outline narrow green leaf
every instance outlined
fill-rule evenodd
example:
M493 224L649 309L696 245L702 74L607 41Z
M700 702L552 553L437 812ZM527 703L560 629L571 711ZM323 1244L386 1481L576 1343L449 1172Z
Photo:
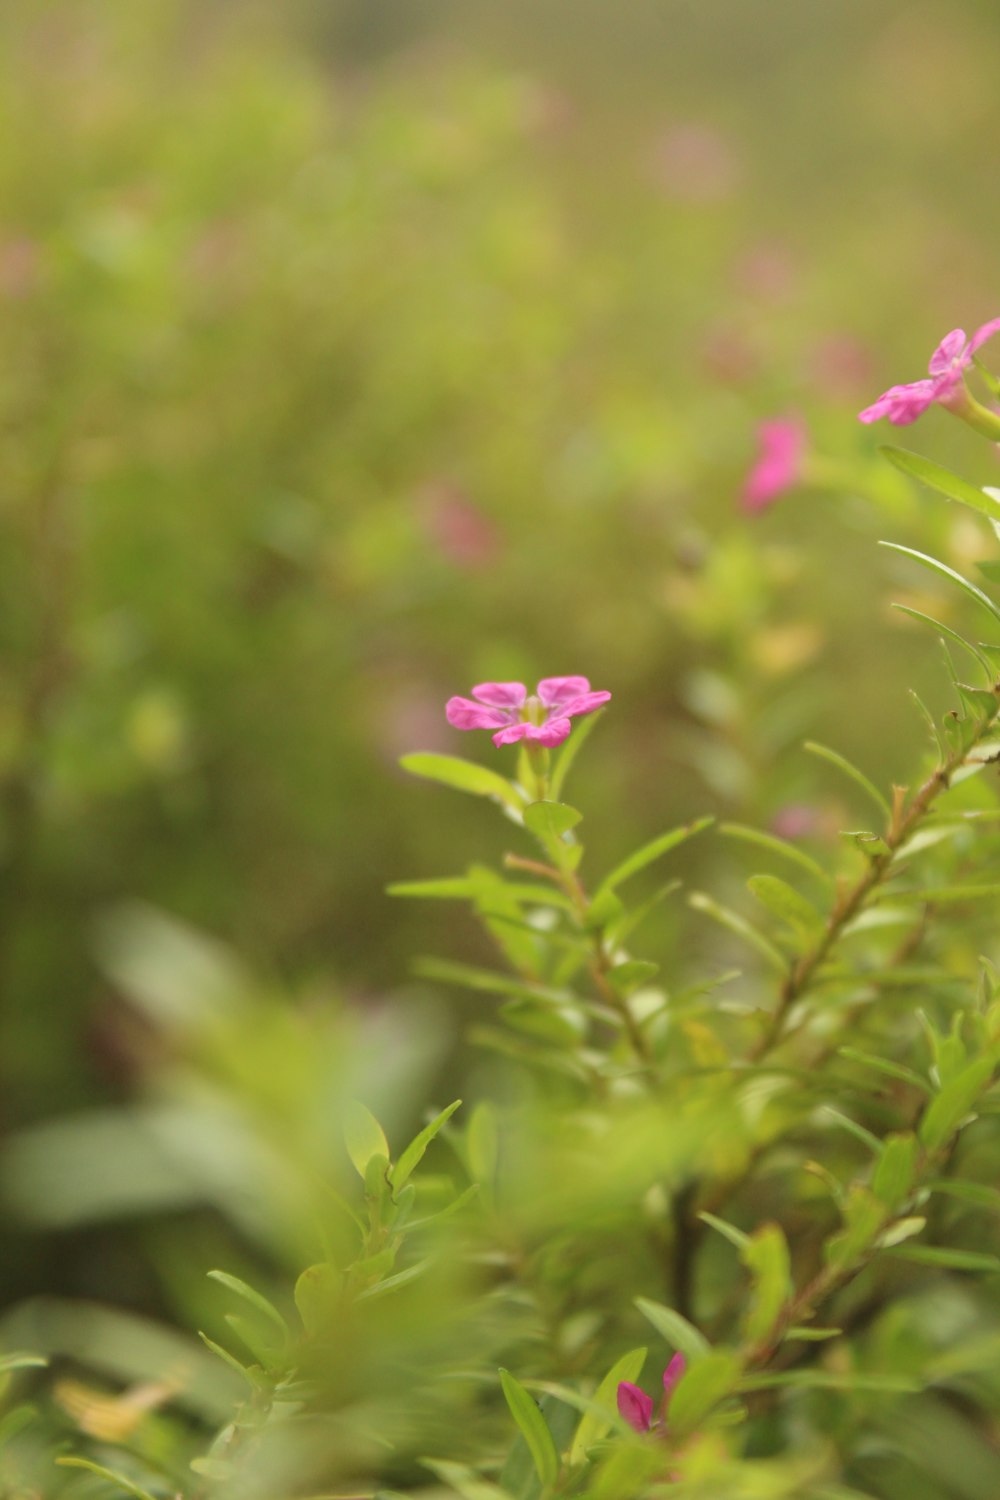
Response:
M950 500L959 502L992 520L1000 520L1000 504L990 495L938 464L912 451L890 445L883 445L879 450L898 470L918 480Z
M915 1087L925 1094L931 1093L930 1084L914 1070L900 1063L847 1046L838 1048L839 1055L887 1076Z
M719 834L757 845L778 857L786 859L812 875L826 887L831 885L831 878L818 862L795 845L774 835L752 827L736 823L727 822L717 826Z
M922 887L908 890L902 888L894 889L891 896L894 901L920 902L946 904L960 903L984 898L993 899L1000 895L1000 883L960 884L933 887Z
M462 1103L460 1099L454 1101L437 1115L413 1140L404 1150L389 1175L394 1191L398 1192L406 1183L421 1160L429 1144Z
M72 1456L68 1457L57 1457L54 1461L58 1466L80 1468L95 1474L113 1484L122 1491L138 1500L155 1500L150 1492L130 1480L99 1464L84 1458Z
M980 1057L961 1069L941 1090L925 1111L919 1126L919 1138L927 1150L936 1151L951 1137L989 1085L995 1068L995 1060L990 1057Z
M739 1358L730 1351L714 1350L688 1368L673 1393L670 1408L670 1426L672 1435L682 1437L693 1431L717 1404L736 1391L740 1383L741 1369Z
M219 1358L236 1373L245 1378L253 1391L259 1391L267 1383L262 1371L258 1368L245 1366L238 1359L222 1346L211 1339L203 1332L199 1330L198 1336L210 1351Z
M358 1101L348 1101L344 1109L343 1130L347 1152L360 1177L364 1179L369 1160L379 1154L390 1160L389 1146L381 1126L368 1109Z
M893 1211L906 1200L913 1188L916 1174L919 1148L916 1137L910 1132L890 1135L885 1141L872 1180L872 1190L881 1203Z
M891 1223L875 1240L875 1248L882 1250L888 1250L921 1233L926 1226L926 1217L918 1215L912 1215Z
M604 1437L613 1424L617 1407L617 1387L623 1381L634 1383L638 1381L647 1353L646 1347L640 1347L623 1354L600 1383L593 1397L593 1406L583 1416L577 1428L569 1453L570 1463L574 1465L583 1462L589 1448Z
M709 1225L733 1244L744 1257L751 1242L749 1235L726 1221L706 1211L698 1213L698 1218Z
M911 557L927 568L949 579L1000 623L1000 608L980 589L952 568L934 558L910 548L894 543L882 541L881 545L902 555Z
M825 924L825 918L811 903L782 878L766 874L757 874L748 880L747 885L752 895L776 917L787 924L795 932L808 939L821 931Z
M456 985L471 990L533 1000L542 1003L563 1004L572 998L570 991L527 981L499 972L437 958L418 959L412 968L419 977Z
M938 634L952 640L971 654L985 671L991 681L995 675L988 659L978 647L967 640L956 631L931 616L908 605L894 602L892 608L930 626Z
M795 1325L787 1329L785 1336L786 1340L790 1340L806 1342L822 1342L840 1336L844 1330L838 1328L805 1326L807 1325Z
M577 809L555 801L541 800L529 804L524 810L523 816L525 827L548 846L554 841L561 841L563 835L578 825L582 819L582 815Z
M659 964L643 960L627 960L610 968L606 977L621 996L626 997L634 991L656 976L659 971Z
M990 1186L961 1179L935 1179L924 1184L931 1192L938 1193L989 1211L1000 1213L1000 1189Z
M539 1478L543 1486L551 1486L555 1484L559 1474L560 1464L559 1455L548 1427L535 1401L525 1388L506 1369L500 1369L499 1374L504 1396L513 1417L527 1444Z
M743 1262L751 1273L752 1289L748 1307L743 1322L744 1337L751 1344L763 1343L770 1336L791 1292L790 1257L786 1238L778 1223L766 1223L755 1230L741 1252Z
M332 1330L342 1309L345 1279L342 1273L334 1266L326 1261L307 1267L297 1278L294 1289L294 1300L306 1333L314 1336L325 1330Z
M696 891L689 894L688 903L692 908L713 918L723 926L742 938L760 954L778 973L785 974L789 966L785 957L775 945L739 914L723 906L706 893Z
M497 1171L499 1155L499 1128L495 1106L487 1099L477 1104L472 1111L467 1128L465 1140L466 1159L470 1177L475 1183L487 1186L493 1182Z
M276 1307L264 1296L239 1278L220 1270L212 1270L207 1273L208 1278L214 1280L244 1299L280 1331L283 1337L287 1337L289 1333L287 1323Z
M635 1304L640 1311L673 1349L684 1354L690 1363L699 1360L710 1352L711 1347L708 1341L699 1330L678 1312L658 1302L642 1297L635 1297Z
M662 834L639 848L612 870L599 887L597 894L613 889L682 843L709 827L715 821L710 815Z
M470 794L489 797L520 814L523 803L513 785L497 772L458 757L428 752L415 752L402 756L399 763L403 769L417 776L440 783Z
M10 1371L28 1368L45 1368L48 1364L48 1359L35 1353L24 1351L13 1351L0 1355L0 1375Z
M954 1248L908 1245L885 1252L896 1258L922 1264L957 1270L992 1272L1000 1271L1000 1256Z
M863 1144L878 1157L882 1150L882 1143L873 1133L848 1116L830 1105L823 1105L823 1113Z
M888 801L864 773L838 752L826 746L813 741L807 741L802 748L833 765L865 792L888 820L891 816L891 810Z
M584 744L596 727L604 712L599 711L577 720L572 733L564 743L556 760L549 782L550 795L555 800L560 800L562 789L571 768Z

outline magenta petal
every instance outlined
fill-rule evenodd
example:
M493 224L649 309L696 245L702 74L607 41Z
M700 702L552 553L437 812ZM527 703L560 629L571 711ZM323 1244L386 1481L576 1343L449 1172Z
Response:
M558 710L558 717L567 719L573 716L591 713L610 700L612 695L606 691L595 691L585 693L561 705Z
M578 676L546 678L537 683L537 696L546 708L561 708L562 704L589 691L590 685L588 678Z
M928 368L931 375L942 374L963 351L965 347L965 333L963 329L959 328L949 332L941 342L930 359Z
M620 1415L634 1430L641 1433L649 1430L651 1424L653 1411L653 1400L639 1388L630 1382L620 1382L617 1389L617 1404Z
M753 513L762 510L799 481L807 434L802 423L796 419L783 418L759 423L757 434L759 449L758 456L747 477L743 492L743 508Z
M923 380L895 387L887 394L891 397L891 408L888 413L888 419L894 425L909 425L925 412L952 382L946 373L935 380Z
M516 742L529 736L529 732L534 727L524 722L518 722L507 726L493 735L493 743L498 747Z
M970 357L985 342L1000 330L1000 318L996 318L983 325L972 335L965 352Z
M494 708L515 709L522 707L527 697L527 691L524 684L517 682L488 682L473 686L472 693L474 698Z
M686 1371L687 1362L683 1353L678 1352L672 1357L663 1373L663 1384L665 1400L668 1400L674 1389Z
M464 730L479 729L494 729L507 723L509 719L509 713L495 708L488 708L462 697L454 696L448 700L446 707L446 716L449 724L458 729Z
M571 732L572 726L568 717L563 716L549 719L545 724L537 728L532 725L528 737L546 747L551 748L561 744Z

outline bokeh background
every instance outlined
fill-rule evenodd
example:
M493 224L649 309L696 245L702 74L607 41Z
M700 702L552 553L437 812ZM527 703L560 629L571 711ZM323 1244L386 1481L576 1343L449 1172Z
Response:
M200 1315L207 1264L302 1265L304 1231L231 1122L259 1110L275 1160L328 1166L322 1098L343 1074L411 1127L427 1095L486 1077L460 1040L478 1002L411 979L414 953L477 957L480 940L460 910L388 899L388 881L455 873L505 847L491 809L405 778L396 758L412 748L494 757L489 741L448 730L442 705L481 679L584 673L615 697L576 778L594 860L609 865L641 837L704 810L783 827L835 848L848 794L799 747L810 736L836 745L881 782L912 777L923 739L906 687L943 706L946 686L934 642L888 608L892 598L925 607L933 585L873 543L884 534L962 562L983 554L983 533L911 492L855 417L889 382L917 378L941 335L1000 312L995 263L1000 12L990 0L842 0L837 4L574 0L291 0L287 3L33 0L0 13L0 589L0 1171L7 1207L0 1289L11 1337L93 1352L102 1339L53 1309L100 1303L167 1322ZM804 482L760 516L740 503L760 420L796 414L809 428ZM929 413L912 442L988 484L990 456L943 412ZM676 905L646 943L677 969L711 960L718 936ZM688 880L724 882L735 857L703 839L677 865Z

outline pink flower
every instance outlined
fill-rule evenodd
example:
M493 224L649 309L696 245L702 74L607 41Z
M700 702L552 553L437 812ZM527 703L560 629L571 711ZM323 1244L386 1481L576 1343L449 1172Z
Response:
M803 425L798 419L784 418L760 423L757 429L759 452L744 485L742 500L744 510L756 514L766 509L779 497L798 483L802 475L802 464L806 443L806 433Z
M996 318L980 327L967 342L964 329L955 329L947 334L933 354L929 363L929 378L891 387L874 403L859 414L861 422L871 423L885 416L893 425L910 425L935 402L953 409L961 408L967 398L964 385L964 373L971 363L973 353L1000 328L1000 318Z
M571 731L570 717L590 713L610 700L611 694L605 691L591 691L588 679L579 675L544 679L538 683L535 695L529 696L525 685L517 682L490 682L477 685L471 690L475 701L457 696L449 699L446 708L447 721L455 728L466 730L482 728L496 730L492 740L497 747L524 739L545 747L553 747L563 742Z
M617 1391L617 1402L619 1413L632 1428L640 1433L648 1431L654 1426L653 1417L654 1406L653 1399L631 1382L624 1381L619 1383ZM686 1370L686 1358L681 1352L672 1357L663 1374L663 1397L661 1405L661 1419L665 1416L672 1393Z

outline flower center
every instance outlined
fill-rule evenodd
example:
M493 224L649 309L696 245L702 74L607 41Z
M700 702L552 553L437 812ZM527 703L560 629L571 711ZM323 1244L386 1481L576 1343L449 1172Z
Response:
M545 711L544 706L536 695L529 695L521 710L521 721L540 727L545 721Z

